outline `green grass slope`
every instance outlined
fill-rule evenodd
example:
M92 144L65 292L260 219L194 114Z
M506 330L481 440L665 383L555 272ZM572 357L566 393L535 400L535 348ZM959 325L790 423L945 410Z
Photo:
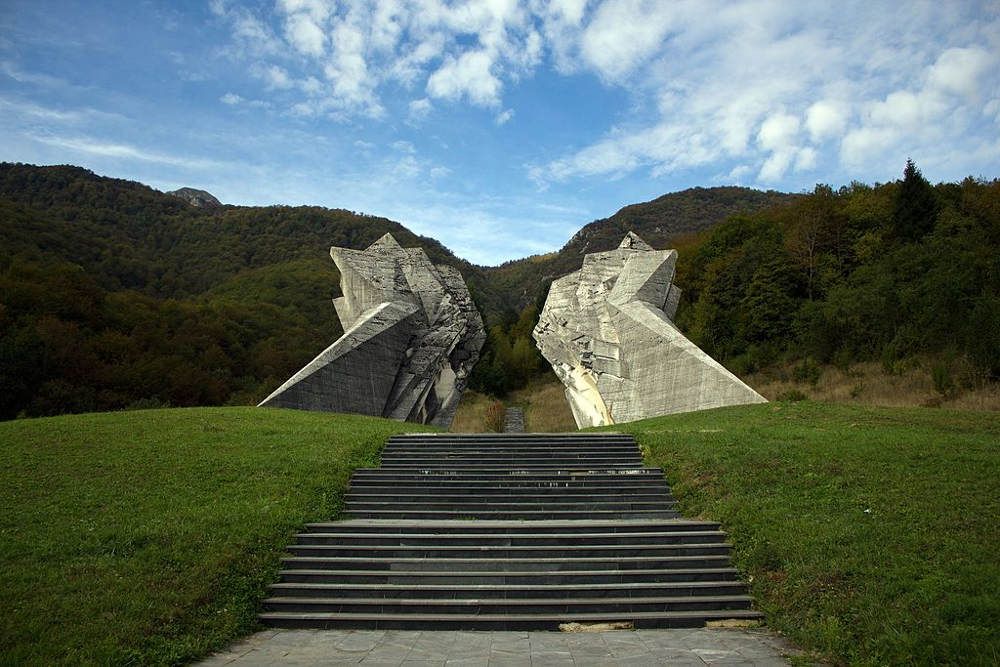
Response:
M352 468L377 464L382 444L389 435L425 427L372 418L253 408L197 408L93 414L0 423L0 440L6 447L0 469L0 490L6 510L0 516L0 662L15 664L176 664L195 658L255 628L257 605L267 583L273 582L284 546L305 521L335 517Z
M894 409L802 402L728 408L653 419L614 427L634 434L645 450L649 464L663 466L686 515L721 520L735 545L735 563L751 578L751 587L770 626L837 663L861 665L917 664L1000 665L1000 414L920 409Z

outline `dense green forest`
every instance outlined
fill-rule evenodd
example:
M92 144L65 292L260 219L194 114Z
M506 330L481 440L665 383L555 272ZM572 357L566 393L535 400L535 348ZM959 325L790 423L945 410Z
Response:
M481 269L455 257L437 241L415 235L400 224L381 218L315 207L242 207L200 208L135 182L100 177L82 168L0 164L0 388L0 418L162 405L183 406L254 402L266 394L340 335L341 329L330 300L336 295L340 277L328 253L331 245L364 248L389 231L406 247L422 246L433 261L459 267L479 303L487 307L501 299L487 283Z
M939 360L934 380L943 390L956 381L972 387L997 378L1000 373L1000 181L967 179L958 184L929 185L915 165L908 161L901 181L871 187L857 182L835 191L824 184L789 205L750 216L735 217L701 235L681 243L676 282L685 290L676 323L693 341L738 374L752 372L782 358L811 363L831 363L845 368L854 361L881 360L887 372L895 372L916 355L931 355Z
M546 370L529 336L550 281L581 266L584 253L614 248L630 228L655 246L680 249L677 282L685 291L677 323L694 341L739 374L782 360L845 364L861 359L881 359L889 371L914 355L932 353L947 361L940 382L983 383L1000 374L1000 183L975 180L932 186L909 164L901 181L872 187L857 183L838 190L819 185L812 194L795 196L737 188L692 189L629 207L583 228L560 252L484 269L457 258L435 240L415 235L396 222L352 212L314 207L199 207L137 183L100 177L81 168L2 164L0 178L0 418L164 405L246 404L256 402L341 334L330 300L338 294L339 275L327 252L331 245L363 248L389 231L405 246L422 246L434 262L458 266L486 320L490 335L470 386L497 396L523 385L531 375Z

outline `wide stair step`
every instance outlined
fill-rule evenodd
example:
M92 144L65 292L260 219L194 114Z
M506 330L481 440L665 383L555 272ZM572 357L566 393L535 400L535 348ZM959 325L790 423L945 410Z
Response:
M630 622L636 627L688 627L725 619L757 620L761 618L729 560L730 545L717 523L682 519L660 469L644 468L638 448L630 436L615 434L510 434L475 435L425 434L391 437L383 451L381 468L356 470L345 503L345 520L308 524L288 549L279 582L271 586L260 619L275 627L454 629L554 629L566 622Z

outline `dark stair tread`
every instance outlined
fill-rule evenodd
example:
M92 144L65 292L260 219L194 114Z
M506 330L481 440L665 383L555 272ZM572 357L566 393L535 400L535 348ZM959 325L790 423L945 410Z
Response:
M480 546L470 545L348 545L326 544L299 544L289 545L288 549L329 550L381 551L401 552L410 551L479 551L485 553L494 551L531 553L537 551L552 551L564 548L569 553L576 551L615 551L628 550L639 551L646 550L650 551L667 549L674 550L687 550L705 548L732 548L732 544L715 542L695 542L689 543L654 544L598 545L484 545Z
M353 590L390 591L394 589L407 590L474 592L492 591L499 592L515 592L544 590L549 591L582 591L578 584L439 584L386 584L279 582L268 587L273 590L289 589L332 590ZM648 589L687 589L744 586L743 582L728 580L713 581L596 583L586 586L587 590L630 591L640 591ZM325 573L329 571L318 570L313 572Z
M597 557L560 558L556 557L518 558L413 558L395 557L383 560L377 560L370 557L347 557L297 556L285 557L281 561L292 563L307 561L316 561L344 563L374 563L411 564L411 563L460 565L466 563L484 564L493 561L506 564L521 563L528 563L549 565L561 563L574 564L596 563L601 562L638 563L653 560L658 561L681 562L688 560L700 560L717 559L728 560L728 556L713 554L684 556L627 556L615 558ZM713 547L722 550L730 550L729 545L713 545ZM699 545L698 548L709 548L704 545Z
M594 576L645 575L649 576L664 575L674 576L711 574L739 574L737 569L727 565L721 567L619 570L564 570L526 571L506 570L499 571L455 570L434 571L422 570L374 570L352 569L346 570L299 568L287 568L281 570L281 574L291 575L324 576L332 577L341 575L354 577L367 574L374 577L428 577L432 578L453 577L464 577L475 578L489 576L517 577ZM728 562L728 558L718 560Z
M310 528L329 527L395 527L402 528L413 527L442 530L456 528L484 529L489 528L543 528L549 530L560 528L574 531L599 528L603 530L619 528L660 527L680 529L702 527L710 527L717 528L720 524L714 521L698 520L678 518L679 519L626 519L607 521L575 520L551 520L529 521L511 520L484 520L476 521L454 520L425 521L417 520L349 519L332 522L314 522L305 524Z
M422 620L451 620L456 619L508 621L550 619L557 622L571 621L610 621L638 619L653 619L665 617L726 619L735 618L758 619L764 617L760 611L734 609L728 610L677 611L665 612L626 612L626 617L622 617L622 612L591 612L574 614L570 619L564 614L510 615L506 614L492 614L469 617L463 614L402 614L314 612L264 612L259 617L265 621L275 619L306 620L310 619L349 620L409 620L419 616Z
M330 604L357 605L369 603L381 606L454 606L461 605L476 606L480 605L493 606L541 606L562 605L571 606L627 604L649 604L716 603L723 604L752 602L752 597L748 595L725 595L721 596L682 596L634 598L630 597L585 598L405 598L353 598L273 597L265 599L262 603L273 605L282 604L319 605Z
M702 531L643 532L589 533L468 533L458 534L424 533L353 533L345 531L337 532L314 532L300 533L295 537L312 538L333 538L412 539L460 539L464 540L481 539L568 539L579 540L591 538L598 539L621 538L661 538L681 536L707 536L720 537L725 535L721 530Z

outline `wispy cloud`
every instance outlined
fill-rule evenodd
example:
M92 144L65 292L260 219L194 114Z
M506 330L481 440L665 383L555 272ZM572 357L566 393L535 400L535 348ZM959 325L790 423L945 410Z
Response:
M70 151L100 156L154 163L196 170L218 169L234 166L224 162L215 160L172 155L146 150L126 144L105 142L85 137L63 137L57 136L35 135L30 138L40 143Z
M577 35L564 31L562 53L578 52L584 63L612 85L625 85L634 96L656 99L659 119L651 124L627 123L584 147L528 170L538 185L599 175L615 177L643 168L656 175L739 160L741 176L755 170L758 182L766 184L781 182L792 171L810 173L822 159L856 169L878 156L881 162L943 143L960 144L974 151L983 133L970 131L977 110L1000 89L1000 23L996 12L919 2L908 4L904 30L899 27L900 15L877 4L803 5L799 11L785 3L769 2L667 4L612 0L601 4Z

